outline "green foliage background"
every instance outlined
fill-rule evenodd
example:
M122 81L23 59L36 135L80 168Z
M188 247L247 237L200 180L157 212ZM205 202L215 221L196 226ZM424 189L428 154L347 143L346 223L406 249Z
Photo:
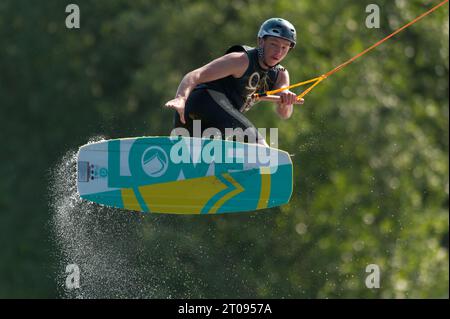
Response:
M143 269L152 264L152 278L165 282L156 297L355 298L448 298L449 147L449 18L447 5L320 84L287 122L277 119L271 104L260 104L247 114L257 127L279 127L279 148L294 154L294 193L290 203L277 209L227 216L145 216L136 229L143 251L138 262ZM70 2L51 0L37 3L23 0L2 0L0 4L0 129L2 141L0 156L0 297L59 297L58 245L54 242L50 222L53 212L49 204L49 171L67 151L76 149L98 133L109 138L169 134L173 116L161 106L172 97L183 75L219 56L230 46L238 43L254 45L260 23L271 16L280 16L294 22L299 34L299 43L282 64L290 71L292 83L323 74L422 13L438 1L376 1L381 9L381 29L365 28L365 7L374 1L338 0L270 1L232 0L199 1L177 0L166 1L76 0L81 10L81 28L70 30L65 27L65 8ZM380 289L367 289L364 283L368 264L379 264L382 276Z

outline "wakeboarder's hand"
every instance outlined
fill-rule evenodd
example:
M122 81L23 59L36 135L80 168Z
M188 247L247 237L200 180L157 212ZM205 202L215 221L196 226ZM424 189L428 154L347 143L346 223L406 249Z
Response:
M165 107L171 109L173 109L177 111L180 117L180 121L184 124L186 124L185 118L184 115L185 105L186 99L182 97L176 97L176 98L169 101L165 104Z
M279 106L283 108L284 107L289 106L295 104L302 104L304 103L304 99L298 99L296 94L288 90L284 91L283 91L278 94L280 96L280 100L278 103Z

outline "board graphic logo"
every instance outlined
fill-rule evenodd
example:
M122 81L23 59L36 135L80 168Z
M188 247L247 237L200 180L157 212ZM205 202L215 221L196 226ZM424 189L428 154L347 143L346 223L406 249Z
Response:
M105 168L101 168L99 171L99 176L102 178L106 178L108 175L108 170Z
M142 159L142 167L144 171L148 176L153 177L159 177L165 174L169 166L168 156L164 150L160 147L156 146L152 146L146 150L143 154Z

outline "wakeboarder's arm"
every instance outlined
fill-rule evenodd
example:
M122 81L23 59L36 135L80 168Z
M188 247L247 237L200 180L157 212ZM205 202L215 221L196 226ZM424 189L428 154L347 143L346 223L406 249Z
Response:
M277 94L280 96L280 100L277 104L276 112L282 119L286 119L290 118L293 112L293 104L303 104L304 100L297 100L297 95L289 90L285 90ZM286 87L290 85L289 72L285 69L279 72L275 85L275 89Z
M184 112L185 102L194 88L199 84L212 81L226 77L231 75L237 78L241 77L247 69L249 64L248 55L244 52L234 52L225 55L205 65L186 74L183 78L177 90L175 98L169 101L165 105L165 107L174 109L179 113L181 122L185 124Z

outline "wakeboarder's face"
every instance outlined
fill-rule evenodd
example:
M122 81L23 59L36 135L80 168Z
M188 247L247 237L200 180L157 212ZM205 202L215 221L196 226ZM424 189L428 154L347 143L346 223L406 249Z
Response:
M275 65L281 62L286 56L289 51L291 45L290 41L280 38L268 36L263 39L260 39L260 46L262 46L264 50L264 54L265 62L269 65Z

